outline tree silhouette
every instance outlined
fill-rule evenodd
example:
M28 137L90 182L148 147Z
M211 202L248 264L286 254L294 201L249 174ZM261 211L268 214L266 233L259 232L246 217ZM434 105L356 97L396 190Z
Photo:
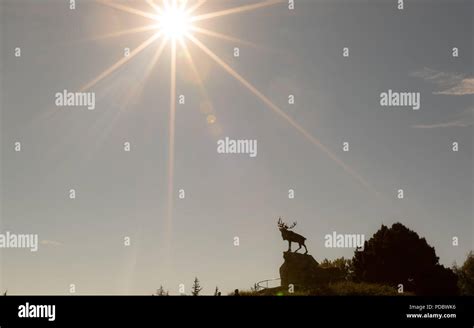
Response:
M417 233L409 229L400 223L396 223L390 228L383 225L369 240L365 242L363 250L356 250L353 260L354 280L375 283L387 284L396 287L402 283L404 291L411 291L418 295L457 295L457 277L452 271L439 264L434 248L429 245L424 238L420 238Z
M160 287L157 291L156 295L159 296L168 296L168 292L165 292L165 291L162 285L160 285Z
M339 271L344 278L346 280L350 280L352 277L352 261L353 260L342 257L331 261L325 258L320 264L320 267L326 269L331 268L339 270Z
M192 296L198 296L202 288L200 285L200 283L197 277L195 277L194 282L193 284L191 294L192 292Z
M473 251L470 251L464 263L461 267L454 266L454 270L458 277L458 286L462 295L474 295L474 255Z

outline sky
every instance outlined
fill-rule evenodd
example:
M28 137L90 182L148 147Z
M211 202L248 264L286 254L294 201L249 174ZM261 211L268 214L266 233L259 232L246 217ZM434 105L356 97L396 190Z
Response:
M150 24L150 20L94 1L77 1L76 10L70 10L67 1L0 0L1 205L0 232L38 234L40 241L38 253L23 249L0 249L0 288L12 294L68 295L73 283L77 294L151 294L161 285L175 295L181 283L188 293L196 275L207 293L212 293L217 285L224 293L253 286L258 281L278 277L286 246L275 224L280 216L289 222L298 221L295 231L305 236L309 253L318 261L353 256L354 248L324 248L325 234L364 234L367 240L384 224L403 223L433 245L443 265L461 264L473 246L473 68L473 1L405 1L405 8L398 11L396 1L297 0L293 11L283 3L198 22L199 26L234 38L226 40L196 32L195 37L251 84L240 82L190 40L184 41L197 70L198 80L181 46L176 49L176 96L185 95L185 104L176 104L174 131L173 202L169 212L170 99L172 48L169 41L154 68L148 71L160 39L90 88L96 94L96 109L56 107L55 94L65 89L75 92L121 58L126 47L134 50L157 30L109 36L120 31ZM420 93L421 109L380 106L380 94L389 90ZM225 138L258 140L258 155L254 158L244 154L218 154L217 141ZM256 3L242 0L208 1L198 8L195 15ZM153 14L153 8L143 1L127 1L128 6ZM14 143L21 141L22 152L14 152ZM69 189L76 189L76 200L69 199ZM124 142L131 142L131 152L123 151ZM458 142L460 151L452 152L452 142ZM295 190L295 199L288 199L288 189ZM404 189L404 199L397 199L397 190ZM288 104L288 95L295 95L295 104ZM131 237L131 246L124 246L124 237ZM459 57L452 57L453 46L459 49ZM21 47L21 57L15 57L15 47ZM349 47L349 57L343 57L343 47ZM343 142L349 142L349 152L343 152ZM453 246L452 238L459 237L459 246ZM240 57L234 57L234 48L239 47ZM181 188L186 198L178 198Z

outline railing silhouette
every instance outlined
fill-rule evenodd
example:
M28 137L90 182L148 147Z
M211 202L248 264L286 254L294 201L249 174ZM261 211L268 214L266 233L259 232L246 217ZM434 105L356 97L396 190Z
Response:
M259 291L280 286L280 284L273 286L274 283L278 281L279 283L281 280L281 278L276 278L274 279L269 279L260 281L255 284L255 290L258 291Z

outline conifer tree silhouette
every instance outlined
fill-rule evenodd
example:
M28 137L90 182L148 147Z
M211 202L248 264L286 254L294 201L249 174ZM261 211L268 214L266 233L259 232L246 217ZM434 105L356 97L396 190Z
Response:
M200 283L197 277L195 277L194 282L192 288L192 296L198 296L202 289L202 286L201 288Z

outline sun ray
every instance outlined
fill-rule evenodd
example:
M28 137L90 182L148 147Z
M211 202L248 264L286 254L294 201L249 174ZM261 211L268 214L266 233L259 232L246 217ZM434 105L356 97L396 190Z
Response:
M95 85L118 69L142 51L149 46L157 39L161 36L161 32L157 32L152 36L141 44L133 51L132 51L128 57L124 57L98 75L98 76L79 88L78 91L80 92L84 92L91 88ZM32 120L30 124L35 124L38 120L51 118L57 111L57 108L52 108L39 115L36 119ZM163 38L163 42L165 41Z
M176 40L171 40L171 65L170 88L170 102L169 125L169 137L168 160L168 198L166 228L168 239L171 235L172 231L172 221L174 202L174 172L175 150L175 126L176 104Z
M186 8L188 1L189 0L180 0L180 6L181 10L184 10Z
M147 4L149 4L154 10L160 14L164 13L163 12L162 8L158 5L152 0L145 0Z
M154 68L162 54L167 44L167 40L163 38L153 57L147 67L143 78L142 81L143 81L138 88L137 87L136 94L141 93L141 91L145 85L145 83L144 82L148 80Z
M192 14L194 12L200 7L204 4L205 4L207 0L200 0L198 1L193 5L188 8L187 11L188 14Z
M155 30L158 28L158 24L149 24L151 25L147 25L138 27L115 32L101 35L86 39L88 40L86 41L91 41L104 39L117 37L130 34L134 34L137 33L150 31Z
M134 98L139 96L141 90L146 83L154 67L158 61L164 49L167 44L164 38L156 51L152 59L145 69L145 73L141 83L132 87L126 92L125 99L111 119L107 116L103 116L110 121L102 126L97 122L92 126L90 127L87 133L89 135L95 135L94 131L100 131L97 136L94 137L94 146L90 147L87 152L83 155L83 160L81 161L84 165L91 160L91 159L100 149L107 137L113 129L120 118L126 112L128 105ZM48 151L47 155L53 157L63 149L67 148L74 138L74 130L68 135L66 135L62 138L60 143L54 148Z
M167 45L166 39L162 39L162 41L155 54L146 70L144 80L148 79L149 76L153 70L154 66L155 66L162 54L166 45Z
M209 102L209 98L208 94L201 77L199 73L189 50L186 44L183 40L180 40L180 44L184 52L187 61L190 66L197 81L201 95L205 98L205 101Z
M300 133L309 141L320 149L330 157L335 162L360 183L365 187L379 196L380 195L366 180L340 159L328 148L320 142L317 138L313 136L289 116L242 76L229 66L226 62L221 59L211 50L205 46L205 45L192 35L188 35L187 37L212 59L237 80L271 109L286 121Z
M228 9L195 16L190 21L195 22L215 18L239 13L247 11L250 11L266 7L271 6L282 3L284 0L267 0L255 4L245 5Z
M192 31L196 32L213 37L223 40L231 42L238 43L257 48L261 47L260 46L254 43L234 37L221 33L215 32L211 30L206 29L195 26L192 26L189 28L191 32Z
M101 73L95 78L80 88L80 91L83 92L89 89L118 69L145 49L157 39L162 35L158 32L146 40L130 53L130 55L121 59L107 69Z
M158 16L154 14L136 9L122 4L114 3L111 2L106 0L97 0L97 2L104 5L121 11L140 16L144 18L152 19L153 20L157 20Z
M172 7L172 3L171 5L168 0L162 0L163 6L165 9L169 9Z
M86 160L93 157L93 153L99 151L101 146L115 126L115 123L119 121L120 117L125 113L129 103L136 97L141 93L141 91L162 54L165 47L167 43L165 39L163 39L158 47L151 60L145 69L144 75L141 79L141 83L134 86L128 90L124 103L119 107L119 109L112 118L104 129L102 129L98 137L95 138L95 145L89 151L89 155L86 154L84 157Z

